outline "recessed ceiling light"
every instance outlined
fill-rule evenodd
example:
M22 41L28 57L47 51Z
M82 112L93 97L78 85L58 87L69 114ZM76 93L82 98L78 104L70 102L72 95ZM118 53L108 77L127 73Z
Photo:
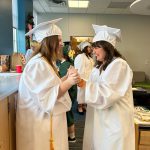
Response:
M74 8L87 8L88 7L89 1L85 1L73 0L69 0L68 3L69 7Z

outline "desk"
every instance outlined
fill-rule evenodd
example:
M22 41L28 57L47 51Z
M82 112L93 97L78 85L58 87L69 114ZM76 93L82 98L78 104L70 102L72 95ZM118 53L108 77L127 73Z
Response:
M134 122L135 120L135 150L150 150L150 122L141 122L135 118Z

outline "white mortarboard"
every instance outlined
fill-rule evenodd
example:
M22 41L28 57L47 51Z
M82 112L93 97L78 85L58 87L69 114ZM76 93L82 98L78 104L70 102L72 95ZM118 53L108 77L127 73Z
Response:
M27 33L26 32L25 36L29 36L29 35L33 34L36 41L40 42L46 37L56 35L62 35L62 31L61 30L55 23L56 23L62 19L63 18L59 18L57 19L45 22L43 22L39 24Z
M99 41L103 40L108 42L112 44L114 46L116 45L116 41L119 41L117 42L121 41L121 30L116 28L112 28L105 25L101 26L92 24L94 25L91 26L93 26L95 33L96 34L93 39L93 42Z
M82 42L78 45L77 46L81 51L87 46L91 46L91 44L90 43L85 41L86 42Z

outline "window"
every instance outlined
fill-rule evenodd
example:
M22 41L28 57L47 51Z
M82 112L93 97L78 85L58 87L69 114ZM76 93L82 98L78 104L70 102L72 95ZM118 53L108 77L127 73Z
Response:
M17 44L17 34L18 20L18 8L17 10L18 7L17 0L12 0L12 11L13 25L13 52L17 52L18 51Z
M13 27L13 52L17 52L18 51L17 46L17 29Z

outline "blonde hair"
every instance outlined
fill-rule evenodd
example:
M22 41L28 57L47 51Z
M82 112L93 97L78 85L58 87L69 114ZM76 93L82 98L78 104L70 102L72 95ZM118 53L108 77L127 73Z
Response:
M30 47L34 50L39 49L40 45L40 43L35 40L34 40L30 42Z

